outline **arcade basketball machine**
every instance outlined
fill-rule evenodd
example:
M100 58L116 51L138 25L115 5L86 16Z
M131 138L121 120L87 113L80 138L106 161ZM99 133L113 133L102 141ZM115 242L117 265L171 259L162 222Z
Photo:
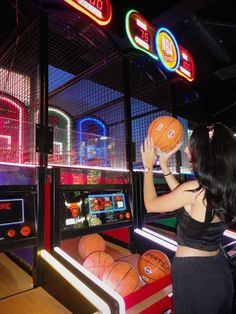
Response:
M38 39L39 31L38 20L30 26L33 28L19 28L5 43L1 50L0 67L0 178L0 239L1 264L0 305L1 311L4 307L7 299L16 294L20 294L32 289L37 280L37 268L36 263L37 247L40 243L38 222L41 218L38 208L39 202L38 190L39 184L38 157L35 150L35 126L37 122L33 119L34 113L37 108L38 90L31 87L37 84L38 77L36 73L39 60ZM30 50L35 52L29 57ZM28 42L29 36L32 40Z
M45 27L47 20L45 16L38 14L25 21L22 25L18 24L16 29L2 47L0 62L0 202L0 273L1 277L0 290L0 313L16 313L25 307L30 312L71 313L43 288L43 283L40 277L41 265L39 252L44 250L44 224L45 184L47 161L47 154L52 148L53 143L51 134L53 129L47 127L46 98L47 80L45 80L48 64L45 65ZM58 279L62 277L57 270ZM58 267L62 266L58 262Z
M138 248L133 247L133 229L136 223L134 206L135 198L135 182L132 177L133 157L133 145L131 141L131 124L130 97L128 89L128 61L101 28L90 22L83 16L66 10L49 13L48 65L48 104L49 121L54 124L54 146L58 148L48 159L48 184L45 192L47 198L51 200L51 216L45 218L45 240L47 251L49 243L54 260L48 257L49 252L41 251L41 280L44 288L75 314L83 307L83 313L92 313L97 310L109 313L142 313L163 313L171 307L169 295L171 291L170 279L160 280L148 285L141 281L138 275L138 281L134 291L123 297L90 272L82 265L84 261L78 251L78 244L84 236L98 235L105 241L107 252L115 261L126 262L136 269L139 256ZM88 302L82 301L68 288L68 284L62 283L51 267L60 262L66 270L71 272L74 278L80 281L80 292ZM70 119L71 130L59 126L58 111L65 113ZM156 246L149 239L150 249ZM59 148L60 159L55 157Z

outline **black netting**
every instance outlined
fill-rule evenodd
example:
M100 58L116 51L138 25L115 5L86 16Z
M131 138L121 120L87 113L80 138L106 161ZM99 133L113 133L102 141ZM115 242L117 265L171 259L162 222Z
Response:
M107 59L111 55L115 52L115 47L109 38L99 28L85 20L78 15L67 15L64 13L62 14L58 13L49 14L49 68L53 69L49 73L49 92L54 91L53 90L76 76L78 76ZM59 74L55 69L59 69L62 71Z
M123 57L128 58L129 68L130 100L131 106L132 141L136 143L136 156L135 167L141 167L140 145L146 135L149 124L159 115L178 115L185 129L185 143L188 136L188 123L185 113L196 109L196 104L199 100L191 85L180 80L171 81L160 68L157 62L134 50L122 54L113 42L102 29L79 15L60 10L49 12L48 73L49 77L48 84L49 100L48 115L49 125L54 126L54 153L49 156L49 164L96 166L126 168L126 149L124 88ZM34 128L39 116L39 83L38 79L39 67L39 23L37 17L31 26L12 37L5 46L6 50L1 55L0 79L1 99L2 104L0 119L2 127L0 138L2 162L10 162L37 163L35 151L35 135ZM203 116L200 106L196 113L196 120ZM182 154L182 163L185 168L185 154ZM171 166L175 168L176 163L174 159ZM12 141L13 135L18 141ZM175 85L175 94L172 93ZM10 134L7 128L12 130Z
M34 22L12 34L1 52L0 65L0 151L0 162L6 163L29 164L37 164L35 149L35 124L38 120L38 115L39 109L38 104L39 95L38 97L39 85L38 76L39 54L39 22L37 17Z
M54 154L49 157L49 164L54 164L110 167L119 168L126 168L126 146L125 142L124 105L123 85L122 58L109 38L95 26L77 17L72 20L65 19L58 21L55 17L50 20L49 55L49 123L54 126Z
M154 61L142 55L137 54L130 56L130 69L129 73L130 77L131 104L132 120L132 139L136 146L136 160L134 164L134 169L138 169L143 167L141 159L140 146L147 134L148 128L152 121L159 116L164 115L171 115L176 114L176 109L173 105L173 100L176 101L173 97L173 90L170 81L165 76ZM181 153L183 169L186 171L187 161L184 151L183 151L187 143L188 135L188 124L187 120L178 116L178 118L184 127L184 143L181 148ZM174 172L176 169L176 158L173 156L170 166Z

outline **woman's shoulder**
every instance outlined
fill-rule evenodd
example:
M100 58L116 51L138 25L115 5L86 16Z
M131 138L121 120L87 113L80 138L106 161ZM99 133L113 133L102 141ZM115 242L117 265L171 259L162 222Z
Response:
M199 184L197 180L189 180L191 181L187 181L181 184L181 188L184 190L191 192L193 192L200 191L201 189Z
M183 192L186 196L189 202L189 206L191 204L193 205L200 204L205 206L204 203L205 190L200 186L197 180L191 180L181 184L180 188L182 189L182 194ZM189 211L188 209L187 211Z

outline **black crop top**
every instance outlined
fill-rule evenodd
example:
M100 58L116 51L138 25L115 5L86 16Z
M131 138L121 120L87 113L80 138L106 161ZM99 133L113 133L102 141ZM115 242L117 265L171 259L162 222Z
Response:
M201 222L196 220L191 217L187 211L183 208L182 208L178 210L177 209L176 214L178 222L177 229L177 241L178 245L180 245L206 251L214 251L218 249L222 238L223 233L226 229L226 225L222 222L211 223L207 217L205 218L205 222Z

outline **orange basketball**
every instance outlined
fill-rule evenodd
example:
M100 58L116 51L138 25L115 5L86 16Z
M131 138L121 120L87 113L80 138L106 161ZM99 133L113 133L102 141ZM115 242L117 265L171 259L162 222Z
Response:
M102 279L104 282L123 297L129 294L135 290L138 284L139 280L139 276L136 270L133 265L128 262L120 261L118 261L111 265L104 273Z
M105 252L98 251L98 252L91 253L91 254L87 256L83 263L83 266L100 279L102 279L102 277L106 269L114 263L114 259L110 255Z
M172 150L179 144L183 141L184 133L183 127L181 123L175 118L171 116L161 116L153 120L148 129L148 136L153 138L154 146L159 148L162 152L168 152Z
M140 257L138 261L138 270L141 277L144 282L149 283L161 278L164 277L170 273L171 265L169 258L162 252L158 250L149 250L143 253Z
M80 256L84 259L89 255L94 252L98 251L102 251L104 252L106 248L106 244L104 239L98 234L90 234L81 237L78 243L78 252Z

